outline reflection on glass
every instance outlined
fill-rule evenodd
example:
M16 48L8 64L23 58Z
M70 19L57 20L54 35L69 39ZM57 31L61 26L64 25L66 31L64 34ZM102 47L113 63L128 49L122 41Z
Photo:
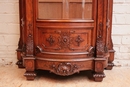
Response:
M41 19L92 19L92 0L39 0L38 5L38 18Z

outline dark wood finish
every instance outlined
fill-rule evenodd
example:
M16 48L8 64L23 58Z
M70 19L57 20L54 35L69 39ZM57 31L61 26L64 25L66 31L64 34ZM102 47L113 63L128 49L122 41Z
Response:
M94 80L99 82L102 81L105 76L104 72L104 68L111 70L113 66L114 54L113 46L111 38L112 24L112 8L113 0L85 0L82 2L83 0L66 0L66 2L61 0L19 0L20 10L20 38L18 47L17 52L17 56L18 60L17 64L19 68L21 68L25 67L26 71L24 75L27 77L27 80L33 80L36 76L36 70L47 70L58 75L64 76L68 76L81 71L88 70L92 70L93 74Z

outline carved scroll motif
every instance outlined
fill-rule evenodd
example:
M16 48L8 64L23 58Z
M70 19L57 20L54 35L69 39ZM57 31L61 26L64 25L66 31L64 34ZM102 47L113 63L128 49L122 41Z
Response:
M52 72L59 75L66 76L71 75L77 72L80 72L76 70L78 70L78 66L76 64L66 63L60 63L57 65L52 65L52 69L54 69L50 71Z
M36 54L40 53L41 51L42 53L42 48L38 46L36 48Z

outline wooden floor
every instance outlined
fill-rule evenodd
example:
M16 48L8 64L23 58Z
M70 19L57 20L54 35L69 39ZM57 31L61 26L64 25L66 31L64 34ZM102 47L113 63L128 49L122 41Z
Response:
M90 75L91 77L90 71L81 72L80 74L75 74L71 76L66 77L58 76L52 73L51 74L46 71L41 71L38 75L34 81L27 81L25 77L23 75L25 71L24 69L18 69L17 66L1 66L0 69L0 87L130 87L130 68L128 68L114 67L113 70L105 70L106 78L104 78L103 82L94 82L93 80L89 79L88 79Z

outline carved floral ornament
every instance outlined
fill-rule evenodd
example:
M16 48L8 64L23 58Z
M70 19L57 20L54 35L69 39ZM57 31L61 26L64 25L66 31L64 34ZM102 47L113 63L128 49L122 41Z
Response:
M58 37L58 42L61 48L69 48L70 43L71 41L70 42L71 39L70 34L67 32L61 32L60 35L59 39Z
M80 46L80 43L84 41L80 36L81 35L78 35L75 41L76 43L77 41L77 45Z
M68 49L66 48L71 49L70 46L72 44L77 46L80 47L80 44L84 41L85 41L81 36L77 34L77 36L73 37L71 37L71 32L67 32L57 31L55 32L60 35L58 38L54 36L51 34L50 35L46 40L50 45L51 46L57 44L58 45L60 49ZM44 45L46 44L43 44L45 48L48 48ZM57 41L58 41L58 42L57 43Z
M47 40L50 44L51 45L55 42L54 38L51 34L49 37L49 38L46 39L46 42Z

